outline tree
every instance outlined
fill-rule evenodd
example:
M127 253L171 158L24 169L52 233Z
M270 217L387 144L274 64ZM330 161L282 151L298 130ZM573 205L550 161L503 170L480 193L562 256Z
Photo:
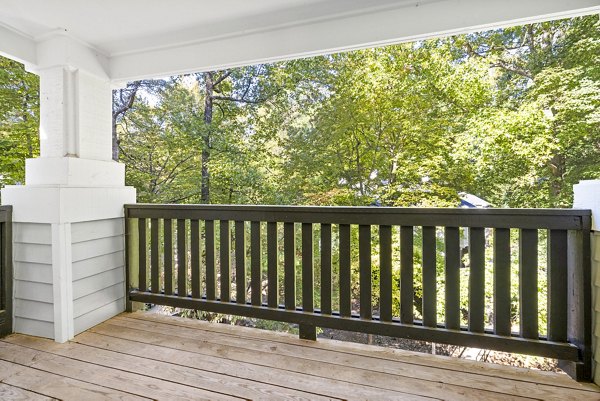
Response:
M39 80L37 76L26 71L23 65L6 58L0 57L0 186L24 182L25 174L24 167L26 158L33 158L39 154L39 138L38 134L39 120Z

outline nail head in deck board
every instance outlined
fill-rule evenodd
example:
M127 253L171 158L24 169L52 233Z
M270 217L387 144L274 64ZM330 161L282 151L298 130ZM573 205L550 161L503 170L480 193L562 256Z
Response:
M192 298L200 298L201 296L200 250L199 225L199 220L190 220L190 248L191 270L191 278Z
M246 304L246 287L247 283L246 274L246 253L245 230L245 221L235 221L235 249L236 271L236 303Z
M296 252L295 237L295 230L294 223L284 223L284 295L285 307L286 309L295 310L296 306L296 289L295 266L295 256Z
M221 220L220 223L220 298L222 302L230 302L231 284L231 274L230 267L231 263L230 256L230 246L231 242L229 221L225 220Z
M359 275L360 309L360 316L364 319L371 319L372 315L372 292L371 249L371 226L367 225L359 225Z
M215 251L215 235L214 220L206 220L205 223L206 263L206 298L209 300L216 300L216 280Z
M173 248L172 225L172 219L164 219L164 254L163 252L164 259L164 291L165 295L173 295Z
M312 241L313 237L313 232L312 223L303 223L301 227L302 249L301 253L302 271L302 309L307 312L314 312L314 285L313 262L313 245Z
M150 260L151 282L151 291L154 293L158 293L160 290L159 273L159 219L153 217L150 222L151 222L150 254L151 258Z
M470 263L469 280L469 314L468 327L470 331L477 332L484 332L485 289L485 229L477 227L469 227L469 259Z
M502 228L496 228L494 231L494 245L493 249L494 271L494 334L507 336L511 334L511 264L510 233L510 229Z
M140 218L138 222L138 232L139 250L138 248L139 256L139 282L138 287L140 291L145 292L147 289L147 257L146 234L146 228L147 220L144 218Z
M430 327L437 327L437 298L436 247L436 228L431 226L423 226L422 233L423 240L422 244L423 266L423 325Z
M520 332L522 337L527 338L534 339L538 338L538 269L538 234L537 230L527 229L521 229L519 239L519 280L520 322Z
M460 267L461 263L460 252L460 239L458 227L445 227L445 325L446 329L460 329Z
M251 221L251 242L250 246L251 250L251 301L252 305L262 305L262 262L261 239L261 223L257 221Z
M412 324L414 320L414 278L413 255L413 248L414 244L413 235L413 226L401 226L400 231L400 251L401 255L400 284L400 314L401 322L407 324Z
M339 290L340 302L339 300L340 315L348 317L351 315L351 270L350 225L344 224L339 224Z
M567 320L568 300L567 294L568 276L568 267L567 260L568 256L567 241L567 230L549 230L548 235L547 259L548 265L548 338L553 341L567 341L567 328L568 324Z
M320 247L321 277L321 313L326 314L332 314L332 243L331 224L321 224L320 242L321 248Z
M186 219L177 219L177 270L178 274L177 287L177 293L179 297L184 297L188 295L187 290L187 263L186 234Z

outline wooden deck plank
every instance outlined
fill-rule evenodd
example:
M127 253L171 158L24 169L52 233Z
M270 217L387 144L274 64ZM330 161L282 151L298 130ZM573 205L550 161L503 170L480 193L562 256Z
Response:
M197 353L184 350L175 350L177 353L178 363L184 366L208 370L213 372L261 382L266 382L280 387L296 389L300 391L313 392L317 389L324 395L336 398L354 398L375 399L379 397L393 398L395 393L381 390L368 386L363 386L315 376L305 373L298 373L244 362L234 361L217 356L203 355L200 359ZM108 336L91 332L86 332L77 336L74 341L88 345L112 350L117 352L141 356L149 359L170 362L172 358L174 349L163 346L140 342L129 339Z
M42 395L17 387L9 385L4 383L0 383L0 400L10 401L23 400L41 401L48 400L56 400L55 398L49 397Z
M600 388L594 384L577 382L565 374L535 370L456 358L395 349L377 346L325 339L320 339L314 343L300 340L293 334L263 330L247 327L213 323L197 320L140 312L123 314L118 317L142 320L196 329L211 332L264 341L300 345L305 348L314 348L320 350L331 350L407 363L418 366L428 366L456 372L474 373L480 376L490 376L523 382L527 382L587 391L600 392Z
M47 372L6 361L0 360L0 378L4 384L24 389L53 398L68 400L86 400L95 401L108 400L133 401L148 400L148 399L83 381L70 379L57 374Z
M484 377L479 373L451 371L434 366L422 366L416 367L412 364L375 358L371 356L359 355L330 350L311 348L302 343L296 344L280 343L274 352L287 356L299 356L319 362L344 366L359 366L363 369L417 379L429 380L433 382L440 381L450 385L463 386L466 382L471 387L482 390L524 397L539 397L545 399L562 400L571 395L577 395L580 390L567 389L547 384L520 382L515 386L514 380L495 377ZM243 338L227 333L223 333L214 341L215 336L204 331L188 327L173 328L173 326L163 323L161 328L156 328L156 322L151 322L146 326L144 321L132 322L128 327L149 330L169 335L176 335L195 341L215 342L221 345L228 345L263 352L274 347L272 343L250 338ZM125 319L116 318L111 321L116 324ZM581 396L588 395L588 391L583 390Z
M237 398L156 379L116 369L107 368L97 365L38 351L9 343L5 341L0 341L0 359L34 368L49 373L55 373L61 376L102 386L134 395L155 399L187 400L191 399L200 400L232 400Z
M450 400L475 399L497 400L526 398L492 391L474 389L472 383L467 381L461 384L447 384L444 380L450 380L452 375L447 374L442 378L433 376L429 379L423 379L420 374L414 375L414 368L404 368L402 372L388 373L377 367L384 361L363 358L358 361L349 354L328 353L327 357L306 354L307 349L291 352L286 344L270 345L245 339L236 339L231 337L208 335L200 330L196 334L187 332L181 327L170 328L167 324L158 329L149 332L141 321L132 323L118 318L95 327L92 331L124 338L136 336L136 340L194 352L204 355L220 356L225 358L298 372L309 372L313 375L346 381L414 395L425 396ZM315 354L327 354L321 350ZM441 369L438 374L444 374Z
M124 370L139 374L206 390L217 389L226 394L242 398L274 398L282 400L322 400L330 398L295 390L282 388L268 384L215 373L210 371L181 366L178 353L171 351L170 356L166 362L148 359L143 356L133 356L125 353L112 351L96 346L85 345L73 342L65 344L59 344L50 340L29 336L11 336L5 341L18 345L45 352L120 370ZM136 343L132 344L137 347Z

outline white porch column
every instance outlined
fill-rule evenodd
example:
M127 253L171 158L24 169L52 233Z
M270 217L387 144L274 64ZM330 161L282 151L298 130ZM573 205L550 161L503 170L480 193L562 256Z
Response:
M592 210L591 258L592 302L592 346L593 354L592 369L593 381L600 386L600 180L586 180L574 185L574 203L573 207Z
M55 35L37 45L38 65L31 67L40 77L40 158L26 160L26 185L5 187L2 191L2 203L13 205L14 237L14 332L46 337L62 342L125 309L124 237L123 204L135 202L135 188L124 186L124 165L111 161L111 86L102 66L101 57L85 46L63 35Z

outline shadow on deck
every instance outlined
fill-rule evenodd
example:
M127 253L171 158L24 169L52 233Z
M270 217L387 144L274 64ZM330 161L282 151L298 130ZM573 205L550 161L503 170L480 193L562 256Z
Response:
M137 312L120 315L77 336L70 342L61 345L45 339L22 335L12 335L0 340L0 399L64 399L81 400L104 399L194 399L308 399L312 400L329 399L415 400L432 399L459 400L541 399L548 400L600 400L600 389L592 384L579 383L564 374L542 372L371 346L320 339L316 342L299 340L295 336L249 328L196 321Z

